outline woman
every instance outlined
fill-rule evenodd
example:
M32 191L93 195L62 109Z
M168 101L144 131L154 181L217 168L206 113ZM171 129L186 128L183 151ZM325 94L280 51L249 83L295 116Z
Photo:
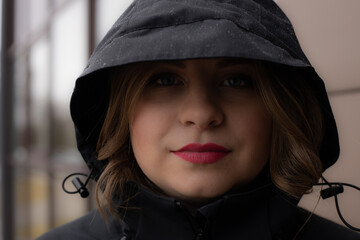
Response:
M76 129L78 148L92 172L91 177L97 180L97 191L99 210L44 235L40 239L338 239L360 239L359 234L296 207L298 200L316 184L324 170L338 159L339 150L336 126L323 83L302 52L289 21L272 0L219 1L189 0L175 1L136 0L118 20L99 45L90 59L88 66L77 81L71 102L71 110Z

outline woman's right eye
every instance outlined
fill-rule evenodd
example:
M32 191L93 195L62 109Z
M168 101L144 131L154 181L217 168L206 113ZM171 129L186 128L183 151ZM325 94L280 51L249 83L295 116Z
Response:
M167 87L181 85L182 83L182 82L179 78L179 77L173 74L163 74L159 75L152 77L150 83L152 86Z

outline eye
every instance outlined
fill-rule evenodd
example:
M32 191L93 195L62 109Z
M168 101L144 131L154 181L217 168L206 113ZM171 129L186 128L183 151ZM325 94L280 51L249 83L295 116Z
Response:
M181 85L182 83L182 82L177 75L169 73L165 73L167 74L163 74L157 75L151 78L150 83L152 86L167 87Z
M227 78L224 82L223 80L222 84L224 86L237 88L248 87L252 86L253 82L252 78L250 76L244 75L238 75Z

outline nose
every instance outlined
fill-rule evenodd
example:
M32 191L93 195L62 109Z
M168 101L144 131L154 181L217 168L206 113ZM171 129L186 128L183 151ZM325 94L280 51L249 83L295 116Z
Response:
M215 95L207 93L203 88L198 91L194 91L188 94L180 109L179 118L181 123L186 126L193 126L201 130L218 127L222 124L224 119L224 115L219 103Z

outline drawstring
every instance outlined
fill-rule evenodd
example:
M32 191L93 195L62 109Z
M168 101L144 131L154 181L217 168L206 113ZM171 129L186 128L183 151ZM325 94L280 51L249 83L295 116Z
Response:
M86 187L91 177L94 170L95 169L92 169L89 174L79 173L73 173L69 175L64 179L62 183L62 187L63 191L69 194L74 194L79 193L83 199L89 196L89 193ZM75 191L69 191L65 188L65 184L68 179L73 176L77 176L78 175L87 177L84 184L78 177L73 178L72 181L73 184L77 190Z

